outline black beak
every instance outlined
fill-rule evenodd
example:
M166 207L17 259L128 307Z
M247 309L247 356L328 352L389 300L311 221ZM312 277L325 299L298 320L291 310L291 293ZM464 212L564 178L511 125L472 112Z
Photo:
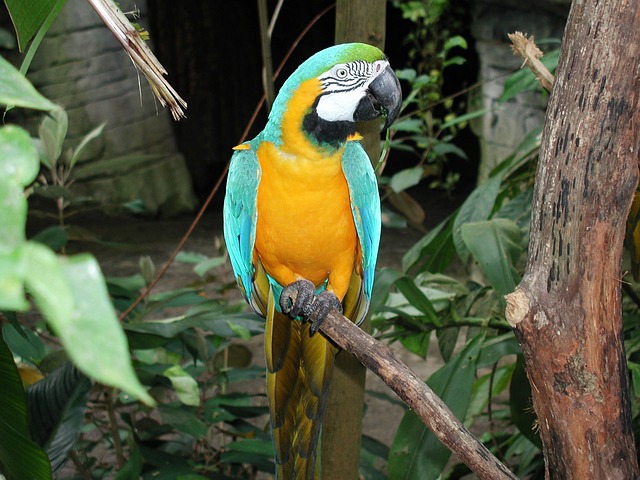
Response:
M401 87L398 79L390 66L387 66L384 71L377 76L369 85L366 97L361 100L354 114L354 121L365 121L380 117L383 114L386 118L383 130L385 130L394 122L398 115L401 107L402 97Z

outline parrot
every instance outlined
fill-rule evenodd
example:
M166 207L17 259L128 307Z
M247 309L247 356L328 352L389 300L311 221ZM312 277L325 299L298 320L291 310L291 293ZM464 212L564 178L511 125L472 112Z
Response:
M335 309L357 324L363 321L370 304L381 231L380 200L375 172L356 131L356 122L379 119L386 130L400 113L402 96L400 84L384 53L376 47L361 43L347 43L325 48L304 61L283 84L274 101L264 129L254 138L235 147L230 163L223 207L223 233L235 279L246 300L257 314L265 318L266 388L272 437L275 451L276 477L282 480L320 478L319 444L334 359L339 349L317 331L330 310Z

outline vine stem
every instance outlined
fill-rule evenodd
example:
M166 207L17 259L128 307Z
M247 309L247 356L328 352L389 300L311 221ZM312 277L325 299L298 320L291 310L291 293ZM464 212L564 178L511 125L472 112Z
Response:
M120 321L124 320L149 294L164 275L195 229L202 217L204 213L209 206L223 181L228 171L230 164L229 160L208 196L203 203L189 227L163 266L145 289L140 294L135 300L119 317ZM306 34L325 14L335 7L335 4L327 7L317 14L294 41L274 74L272 78L276 79L281 72L284 66L299 43ZM265 101L265 95L263 94L254 111L238 143L244 142L248 135L251 128L255 122L257 116Z

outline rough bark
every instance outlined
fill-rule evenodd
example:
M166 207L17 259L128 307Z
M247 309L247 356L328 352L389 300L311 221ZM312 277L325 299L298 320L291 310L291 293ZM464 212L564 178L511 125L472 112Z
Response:
M523 348L546 464L546 477L552 479L626 479L639 477L631 425L628 379L622 336L621 299L621 261L626 219L638 179L640 66L640 5L636 2L625 1L574 0L568 21L555 82L548 107L537 173L530 234L529 258L524 277L515 292L507 297L507 316Z

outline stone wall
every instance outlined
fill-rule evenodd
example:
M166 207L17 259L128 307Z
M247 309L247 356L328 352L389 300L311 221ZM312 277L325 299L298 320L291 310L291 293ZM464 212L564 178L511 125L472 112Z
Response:
M76 193L89 195L100 200L111 208L124 202L138 200L143 202L145 210L152 214L173 214L192 210L196 203L192 190L190 177L183 158L176 148L172 130L170 114L156 102L146 81L86 0L69 0L44 39L32 63L28 76L39 91L50 99L64 106L69 117L68 145L75 145L88 132L102 122L107 122L102 136L94 141L84 158L84 162L102 162L99 174L89 175L73 187ZM146 0L122 0L118 3L124 11L140 8L142 16L140 23L144 24Z
M475 108L489 108L493 112L480 118L474 125L474 129L481 141L481 163L478 180L486 178L492 168L514 151L529 131L542 125L547 98L547 94L523 94L503 104L498 101L503 92L504 82L508 73L522 65L522 59L513 55L507 35L516 31L535 36L536 40L547 39L561 39L569 6L571 0L529 0L525 2L521 0L476 0L473 6L471 31L475 41L480 63L479 81L484 82L479 96L475 100ZM549 50L559 48L559 44L542 47Z

